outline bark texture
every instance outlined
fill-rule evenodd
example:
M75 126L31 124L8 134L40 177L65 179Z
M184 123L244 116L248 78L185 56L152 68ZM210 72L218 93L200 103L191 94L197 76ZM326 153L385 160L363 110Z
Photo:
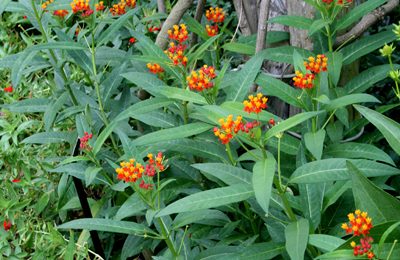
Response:
M172 28L172 26L179 23L179 22L182 18L184 14L191 6L193 2L193 0L178 0L178 1L172 9L170 14L169 14L162 27L161 30L156 39L156 43L160 48L164 49L167 47L168 41L168 30Z

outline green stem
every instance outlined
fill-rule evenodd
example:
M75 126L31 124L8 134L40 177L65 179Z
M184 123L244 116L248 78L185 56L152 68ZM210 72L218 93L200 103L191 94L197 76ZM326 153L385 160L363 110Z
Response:
M248 217L251 221L250 220L251 225L254 235L255 235L259 234L258 230L255 224L254 218L250 215L253 213L251 213L249 204L245 201L244 204Z
M184 239L186 235L188 229L188 225L186 225L184 233L178 250L178 254L179 256L184 242Z
M159 211L160 207L160 175L158 169L157 171L157 194L158 208L157 208Z
M397 80L397 76L395 80L394 80L396 87L395 93L398 98L400 99L400 93L399 86ZM388 55L388 58L390 66L392 71L395 71L391 56L392 55Z
M188 110L188 106L187 108L188 103L189 102L185 101L182 103L183 107L183 116L184 124L188 124L189 119Z
M393 252L395 246L398 241L399 240L394 240L394 242L392 246L386 259L387 260L389 260Z
M335 113L337 109L335 109L328 118L324 124L321 128L322 129L324 129L326 127L330 120L333 116Z
M277 165L279 185L280 187L282 186L281 173L281 152L280 154L281 148L281 137L278 137L278 152L277 150L278 154L277 163L279 165Z
M291 221L296 221L296 218L294 213L286 196L285 191L286 190L282 190L282 187L281 187L278 179L276 178L273 179L274 183L277 188L283 204L285 209L285 211L287 215Z
M170 234L164 222L161 217L157 219L158 220L161 230L163 237L164 235L165 241L166 243L173 256L173 259L177 259L178 254L173 243L173 242L170 237Z
M261 160L261 158L257 156L252 152L241 142L239 138L235 136L236 137L234 137L243 148L251 155L257 160ZM265 151L261 148L261 149L263 152Z
M330 52L333 52L332 34L331 35L330 26L328 25L325 27L326 29L328 40L328 47Z
M235 165L236 163L234 159L233 158L229 143L228 143L224 146L226 146L226 150L229 158L232 165Z

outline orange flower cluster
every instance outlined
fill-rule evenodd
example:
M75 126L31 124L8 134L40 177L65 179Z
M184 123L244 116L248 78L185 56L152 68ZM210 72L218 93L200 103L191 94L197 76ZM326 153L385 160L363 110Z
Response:
M173 27L173 31L172 29L168 30L168 35L171 40L175 40L179 42L180 43L182 43L188 39L188 32L185 24L181 24L179 25L174 25Z
M216 7L215 8L211 7L206 12L206 16L207 20L211 21L215 23L220 23L224 22L225 17L225 13L222 8Z
M248 96L249 100L246 100L243 102L244 106L244 111L245 111L249 113L253 113L252 112L257 114L261 112L262 110L267 108L266 102L268 101L268 98L262 95L262 93L259 93L255 96L252 95Z
M313 81L315 77L315 75L314 74L310 74L308 73L304 75L299 71L295 71L296 75L293 79L294 83L294 87L295 86L299 88L312 88L313 86Z
M372 219L368 216L367 212L361 212L360 210L356 210L354 215L353 213L348 214L349 224L345 223L342 224L342 228L345 230L347 234L353 233L355 236L366 235L368 234L370 229L373 227L372 224Z
M247 133L249 133L250 130L259 125L259 122L256 121L252 122L244 123L242 119L242 116L237 116L235 121L234 119L233 121L233 115L229 115L226 119L222 118L219 120L220 128L215 127L213 130L215 135L219 138L223 145L224 144L228 144L233 137L240 131Z
M90 0L73 0L70 5L74 14L80 12L86 12L90 10L91 10L89 3Z
M45 10L49 4L53 3L55 1L53 0L49 0L43 3L42 4L41 6L43 10Z
M120 0L120 2L116 4L112 5L114 6L110 8L110 12L111 12L113 16L120 15L122 15L126 13L126 7L133 8L136 6L136 0Z
M317 58L311 57L308 58L308 62L304 62L304 64L307 70L311 71L312 73L317 74L321 72L322 71L327 71L327 64L328 58L324 55L317 55Z
M206 31L208 36L212 37L218 34L219 30L218 25L206 25Z
M93 135L88 133L89 132L84 132L84 136L80 138L80 149L83 150L90 151L92 148L89 143L88 143L91 138L92 140Z
M12 85L8 85L10 86L4 88L4 92L11 93L13 92L13 88Z
M144 171L144 167L139 163L135 163L135 159L130 159L129 163L124 161L120 163L120 168L116 168L117 178L126 182L136 182L137 179L141 178Z
M164 72L164 70L159 64L155 63L153 64L149 63L148 62L147 67L150 71L151 73L156 74Z
M57 16L61 18L63 18L67 15L68 15L69 12L66 10L55 10L53 13L53 15Z
M312 73L306 73L304 74L299 71L295 71L296 75L293 79L294 83L294 87L295 86L299 88L313 88L314 84L313 85L313 81L315 78L316 74L317 74L323 71L327 71L327 66L328 58L324 55L317 55L317 58L311 57L308 58L308 61L304 62L304 67L305 65L306 69Z
M183 43L188 39L188 32L185 24L181 24L179 25L175 25L174 24L173 29L168 30L168 34L170 39L172 40L169 45L168 49L164 51L169 58L170 58L174 65L178 65L180 64L186 67L188 59L184 54L185 49L186 51L187 45ZM173 42L177 40L177 43Z
M4 220L3 225L4 230L7 231L11 229L12 225L11 221Z
M192 71L190 76L187 77L187 81L190 89L200 91L202 91L213 87L213 83L210 81L216 77L215 70L215 68L211 66L204 65L202 68L197 71Z
M366 254L369 259L374 258L374 254L371 250L371 244L373 241L372 237L368 236L370 230L373 226L372 223L372 219L369 217L367 212L362 212L359 210L357 210L353 213L348 214L349 223L343 223L341 227L345 230L347 234L352 234L355 236L364 236L360 240L361 245L357 245L353 240L350 245L353 247L353 252L355 256L361 256Z
M346 1L342 0L338 0L337 3L339 5L343 5L345 3L349 4L352 3L352 0L344 0ZM322 2L323 2L328 5L329 5L333 2L335 1L333 0L322 0Z
M139 179L142 179L138 187L145 189L152 189L153 184L145 182L145 176L147 176L147 181L151 181L152 177L161 172L165 171L166 167L166 163L164 159L165 159L162 152L159 152L155 158L151 152L147 156L148 160L145 166L139 163L135 163L135 159L132 159L128 162L121 162L120 165L121 167L116 169L117 178L126 182L135 182Z
M218 34L219 32L218 22L219 23L223 23L225 18L225 13L222 8L216 7L215 8L211 7L206 12L206 16L207 20L211 23L214 23L214 25L206 25L206 31L208 36L212 37Z
M100 2L95 4L95 7L96 11L101 11L105 9L104 3L105 2L101 1Z

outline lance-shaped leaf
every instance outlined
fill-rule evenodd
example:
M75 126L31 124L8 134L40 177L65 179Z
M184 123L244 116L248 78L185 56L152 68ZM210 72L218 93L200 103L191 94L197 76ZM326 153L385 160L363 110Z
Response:
M268 154L270 155L264 160L256 162L253 168L253 174L252 183L256 199L259 204L266 214L268 214L272 188L273 179L275 174L276 166L276 161L272 154Z
M309 228L309 224L308 220L304 219L300 219L295 222L290 223L285 230L286 246L286 250L292 260L300 260L304 259L305 250L308 242Z

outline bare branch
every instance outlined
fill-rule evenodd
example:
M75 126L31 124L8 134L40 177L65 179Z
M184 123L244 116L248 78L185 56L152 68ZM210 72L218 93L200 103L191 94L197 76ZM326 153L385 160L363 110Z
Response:
M157 0L158 12L161 13L166 13L166 11L165 0Z
M251 35L251 31L247 21L247 18L244 12L243 3L243 1L241 0L233 0L234 5L236 13L239 18L238 25L242 34L246 36Z
M257 7L257 0L242 0L243 7L251 32L251 34L257 33L258 16Z
M156 40L156 44L161 48L164 49L167 47L168 41L168 30L172 28L173 25L178 24L181 19L186 11L186 10L190 8L192 3L193 3L193 0L178 0L178 1L172 9L170 14L169 14L162 27L160 32L157 36Z
M399 5L399 0L390 0L384 5L376 9L370 13L366 15L348 32L344 34L337 37L335 44L335 46L338 46L353 38L355 38L354 39L358 37L364 32L372 25L378 21L380 19Z
M201 23L201 19L203 15L204 11L205 3L206 5L206 0L198 0L197 6L196 7L195 20ZM191 35L190 45L191 47L195 45L197 43L198 39L198 38L197 34L193 33Z
M260 7L260 9L258 23L257 37L256 44L256 53L257 53L265 48L265 44L267 32L267 19L268 21L269 12L270 0L261 0Z

